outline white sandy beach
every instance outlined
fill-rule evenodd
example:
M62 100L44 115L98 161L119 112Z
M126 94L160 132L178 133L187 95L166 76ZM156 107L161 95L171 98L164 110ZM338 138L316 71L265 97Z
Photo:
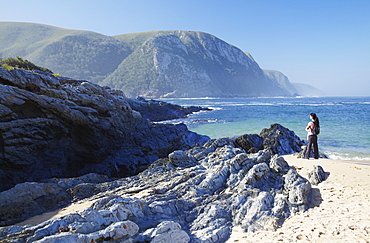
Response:
M230 238L226 243L237 242L325 242L370 242L370 162L363 163L352 161L346 161L325 159L313 160L298 159L292 155L284 156L289 165L295 166L301 175L307 178L308 172L312 170L314 165L321 165L326 172L330 172L329 179L312 188L319 188L321 197L316 200L322 200L320 205L310 209L303 213L297 214L287 219L283 225L274 232L263 231L252 233L245 233L239 228L235 228Z
M311 208L306 212L297 214L287 219L281 228L274 232L268 231L261 231L253 233L244 233L241 228L236 227L227 243L238 242L370 242L370 163L359 163L348 161L332 160L328 159L310 160L298 159L292 155L284 156L289 165L295 166L301 175L307 178L307 173L313 169L313 165L321 165L326 172L330 172L329 178L325 181L314 187L320 190L320 194L315 200L321 202L319 206ZM64 209L57 211L36 216L17 225L23 225L28 224L35 225L53 217L57 217L81 210L90 206L94 202L88 201L83 201L72 205Z

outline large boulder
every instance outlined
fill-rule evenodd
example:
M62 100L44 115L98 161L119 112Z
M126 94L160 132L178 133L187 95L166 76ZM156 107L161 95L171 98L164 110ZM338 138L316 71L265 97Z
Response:
M270 128L266 128L261 131L260 135L264 140L263 144L263 148L271 150L275 154L283 155L290 154L301 151L301 147L304 143L294 132L283 126L279 124L271 124Z
M270 128L266 128L262 130L260 134L246 134L238 137L234 139L235 143L241 147L249 153L256 153L256 152L264 149L268 149L274 154L282 155L295 153L302 151L301 147L304 143L294 132L283 126L279 124L271 124Z
M319 165L314 165L314 166L313 170L309 172L308 177L308 178L312 185L317 185L322 182L326 180L329 176L330 174L329 172L325 172L323 168Z

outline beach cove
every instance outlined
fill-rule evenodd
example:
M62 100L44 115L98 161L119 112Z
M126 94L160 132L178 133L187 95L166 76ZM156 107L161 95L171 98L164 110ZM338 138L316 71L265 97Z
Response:
M302 150L305 142L293 130L306 124L305 118L306 110L294 110L300 107L293 98L287 106L285 98L271 100L262 104L266 109L247 100L222 100L222 106L193 115L205 115L204 119L190 117L182 120L189 121L189 128L183 124L161 124L147 119L148 112L133 110L130 101L144 109L153 102L128 100L122 93L106 89L90 83L15 69L10 71L0 69L8 85L2 85L6 106L1 138L3 159L10 165L2 172L3 190L0 194L0 226L0 242L94 242L98 241L125 242L160 242L165 239L169 242L212 242L223 243L229 240L236 226L250 232L274 231L297 215L303 215L311 209L323 208L326 199L318 188L311 186L327 180L327 173L336 174L324 165L323 171L316 167L307 170L301 165L290 164L281 155L294 154ZM366 128L360 135L356 129L365 127L352 121L352 137L345 137L348 144L357 143L349 148L359 148L357 152L365 154L363 148L367 149ZM327 123L332 114L320 111L321 125L334 124L333 129L323 126L319 146L327 151L328 134L337 134L335 121ZM216 124L213 135L191 131L193 124L208 125ZM364 109L365 113L358 112L356 117L366 123L367 100L356 101L354 105ZM336 136L334 147L342 148L343 136ZM254 134L245 127L262 128L259 134ZM348 227L368 231L355 222ZM44 153L29 153L25 157L23 151L44 151ZM260 117L265 122L252 123L256 116ZM24 101L31 106L22 114ZM38 222L29 218L41 215ZM79 104L65 101L65 96ZM34 131L25 138L24 131ZM327 190L334 190L336 186L330 185ZM307 111L315 106L303 106ZM20 225L15 225L25 220L32 220ZM222 112L212 119L216 111ZM354 193L350 192L346 197L353 197ZM19 161L29 166L19 166ZM36 90L44 90L43 96ZM246 106L251 106L252 110L245 110ZM245 115L253 116L245 121ZM89 164L81 166L81 161ZM24 156L25 161L17 159ZM224 109L230 106L236 109ZM309 171L307 179L304 174ZM16 140L18 147L13 146Z

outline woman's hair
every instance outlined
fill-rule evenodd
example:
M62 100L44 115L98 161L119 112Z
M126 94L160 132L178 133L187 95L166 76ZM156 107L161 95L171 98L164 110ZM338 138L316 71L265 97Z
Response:
M315 120L313 121L315 125L319 127L320 126L319 123L319 119L315 113L310 113L310 116Z

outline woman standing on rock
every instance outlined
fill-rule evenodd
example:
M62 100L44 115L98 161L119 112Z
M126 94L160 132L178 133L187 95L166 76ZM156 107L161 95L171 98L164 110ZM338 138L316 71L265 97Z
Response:
M317 159L319 158L318 145L317 140L317 136L319 133L320 124L319 126L319 120L316 114L314 113L310 113L310 118L312 121L307 124L306 130L308 133L307 137L308 143L305 156L306 159L309 159L311 151L311 147L313 146L314 152L314 158Z

